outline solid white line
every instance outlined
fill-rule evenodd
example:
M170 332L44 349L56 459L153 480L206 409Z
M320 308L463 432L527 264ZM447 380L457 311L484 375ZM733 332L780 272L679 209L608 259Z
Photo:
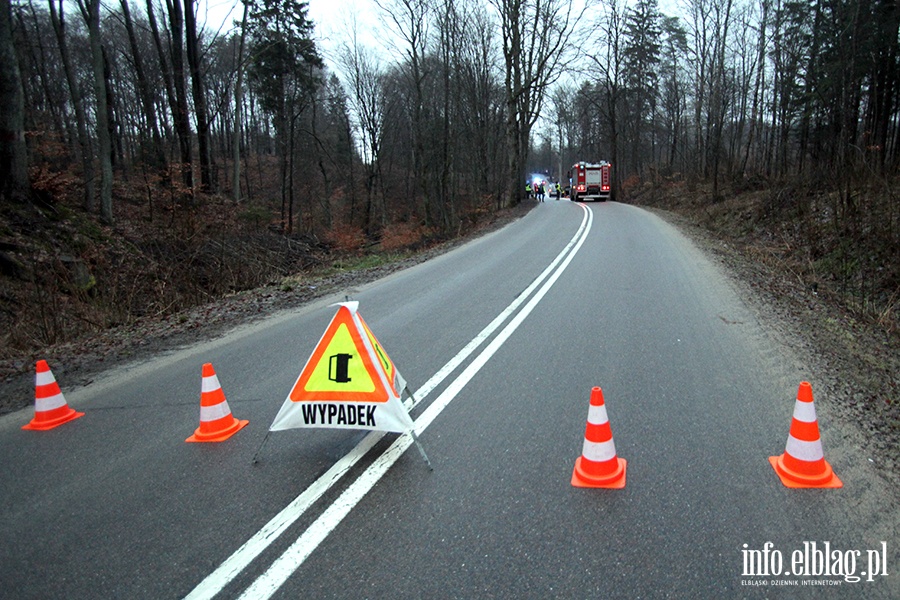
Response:
M370 465L274 563L240 596L240 600L258 600L270 598L373 487L413 442L409 435L402 435ZM538 304L565 270L587 237L592 223L592 212L582 206L588 218L588 224L572 251L565 260L529 302L441 394L434 402L430 404L415 422L415 433L421 434L479 371L506 341Z
M211 600L290 526L314 503L350 470L386 433L374 430L366 435L360 442L274 517L190 592L184 600ZM569 242L544 271L489 324L422 386L415 393L412 408L419 404L457 368L488 338L499 328L502 324L532 293L550 274L576 244L586 236L585 228L589 229L589 211L581 205L585 213L578 229ZM409 439L408 435L397 439Z

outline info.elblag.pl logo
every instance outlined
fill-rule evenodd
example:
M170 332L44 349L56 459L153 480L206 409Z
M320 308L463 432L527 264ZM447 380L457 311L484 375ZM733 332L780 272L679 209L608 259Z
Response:
M875 581L876 578L888 576L887 553L887 543L882 541L879 548L864 550L853 549L847 550L833 548L830 542L803 541L801 546L786 554L775 548L773 542L766 542L761 549L750 549L747 544L743 544L742 556L743 562L742 577L769 577L781 579L749 580L742 580L742 585L795 585L799 586L820 585L839 585L844 582L855 583L863 580L869 582Z

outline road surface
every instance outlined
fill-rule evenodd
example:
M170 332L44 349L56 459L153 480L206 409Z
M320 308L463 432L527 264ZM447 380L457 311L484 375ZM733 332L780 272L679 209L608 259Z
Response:
M416 267L117 372L80 389L62 392L84 417L47 432L21 431L33 409L0 417L0 598L478 598L899 597L897 494L859 450L853 425L832 420L827 401L816 399L825 455L845 484L841 490L790 490L780 483L767 459L784 451L798 384L811 376L788 348L775 342L723 272L668 223L639 208L615 203L580 204L548 200L514 223ZM265 434L340 302L348 295L408 382L416 401L411 413L434 470L429 470L405 434L298 428ZM627 486L621 490L582 489L571 486L572 469L582 450L590 392L595 385L602 388L618 455L628 461ZM184 441L198 425L201 364L212 362L234 416L251 424L224 443L191 445Z

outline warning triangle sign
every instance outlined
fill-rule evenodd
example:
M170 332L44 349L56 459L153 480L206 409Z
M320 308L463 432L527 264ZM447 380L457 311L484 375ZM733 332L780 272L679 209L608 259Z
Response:
M412 421L401 400L406 384L389 357L358 313L358 302L339 303L339 308L300 374L272 425L270 431L302 427L330 427L364 429L404 432L413 429Z
M289 396L290 400L299 401L307 400L387 402L388 394L379 372L380 365L374 364L353 319L353 313L345 306L341 306L306 365Z

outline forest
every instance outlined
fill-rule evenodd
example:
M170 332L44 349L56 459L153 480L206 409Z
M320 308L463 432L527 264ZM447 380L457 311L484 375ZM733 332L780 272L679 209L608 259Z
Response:
M381 18L382 47L368 46L351 21L331 62L325 64L305 1L247 0L219 30L199 26L197 0L2 0L0 21L0 355L7 356L148 316L165 314L322 265L335 253L403 252L456 236L524 200L526 176L534 172L565 183L569 166L579 160L612 162L617 201L647 202L663 190L704 211L740 194L753 194L755 208L745 216L791 247L802 245L802 259L819 278L892 327L900 295L900 211L895 192L900 158L900 4L895 0L681 0L662 7L654 0L372 0Z

